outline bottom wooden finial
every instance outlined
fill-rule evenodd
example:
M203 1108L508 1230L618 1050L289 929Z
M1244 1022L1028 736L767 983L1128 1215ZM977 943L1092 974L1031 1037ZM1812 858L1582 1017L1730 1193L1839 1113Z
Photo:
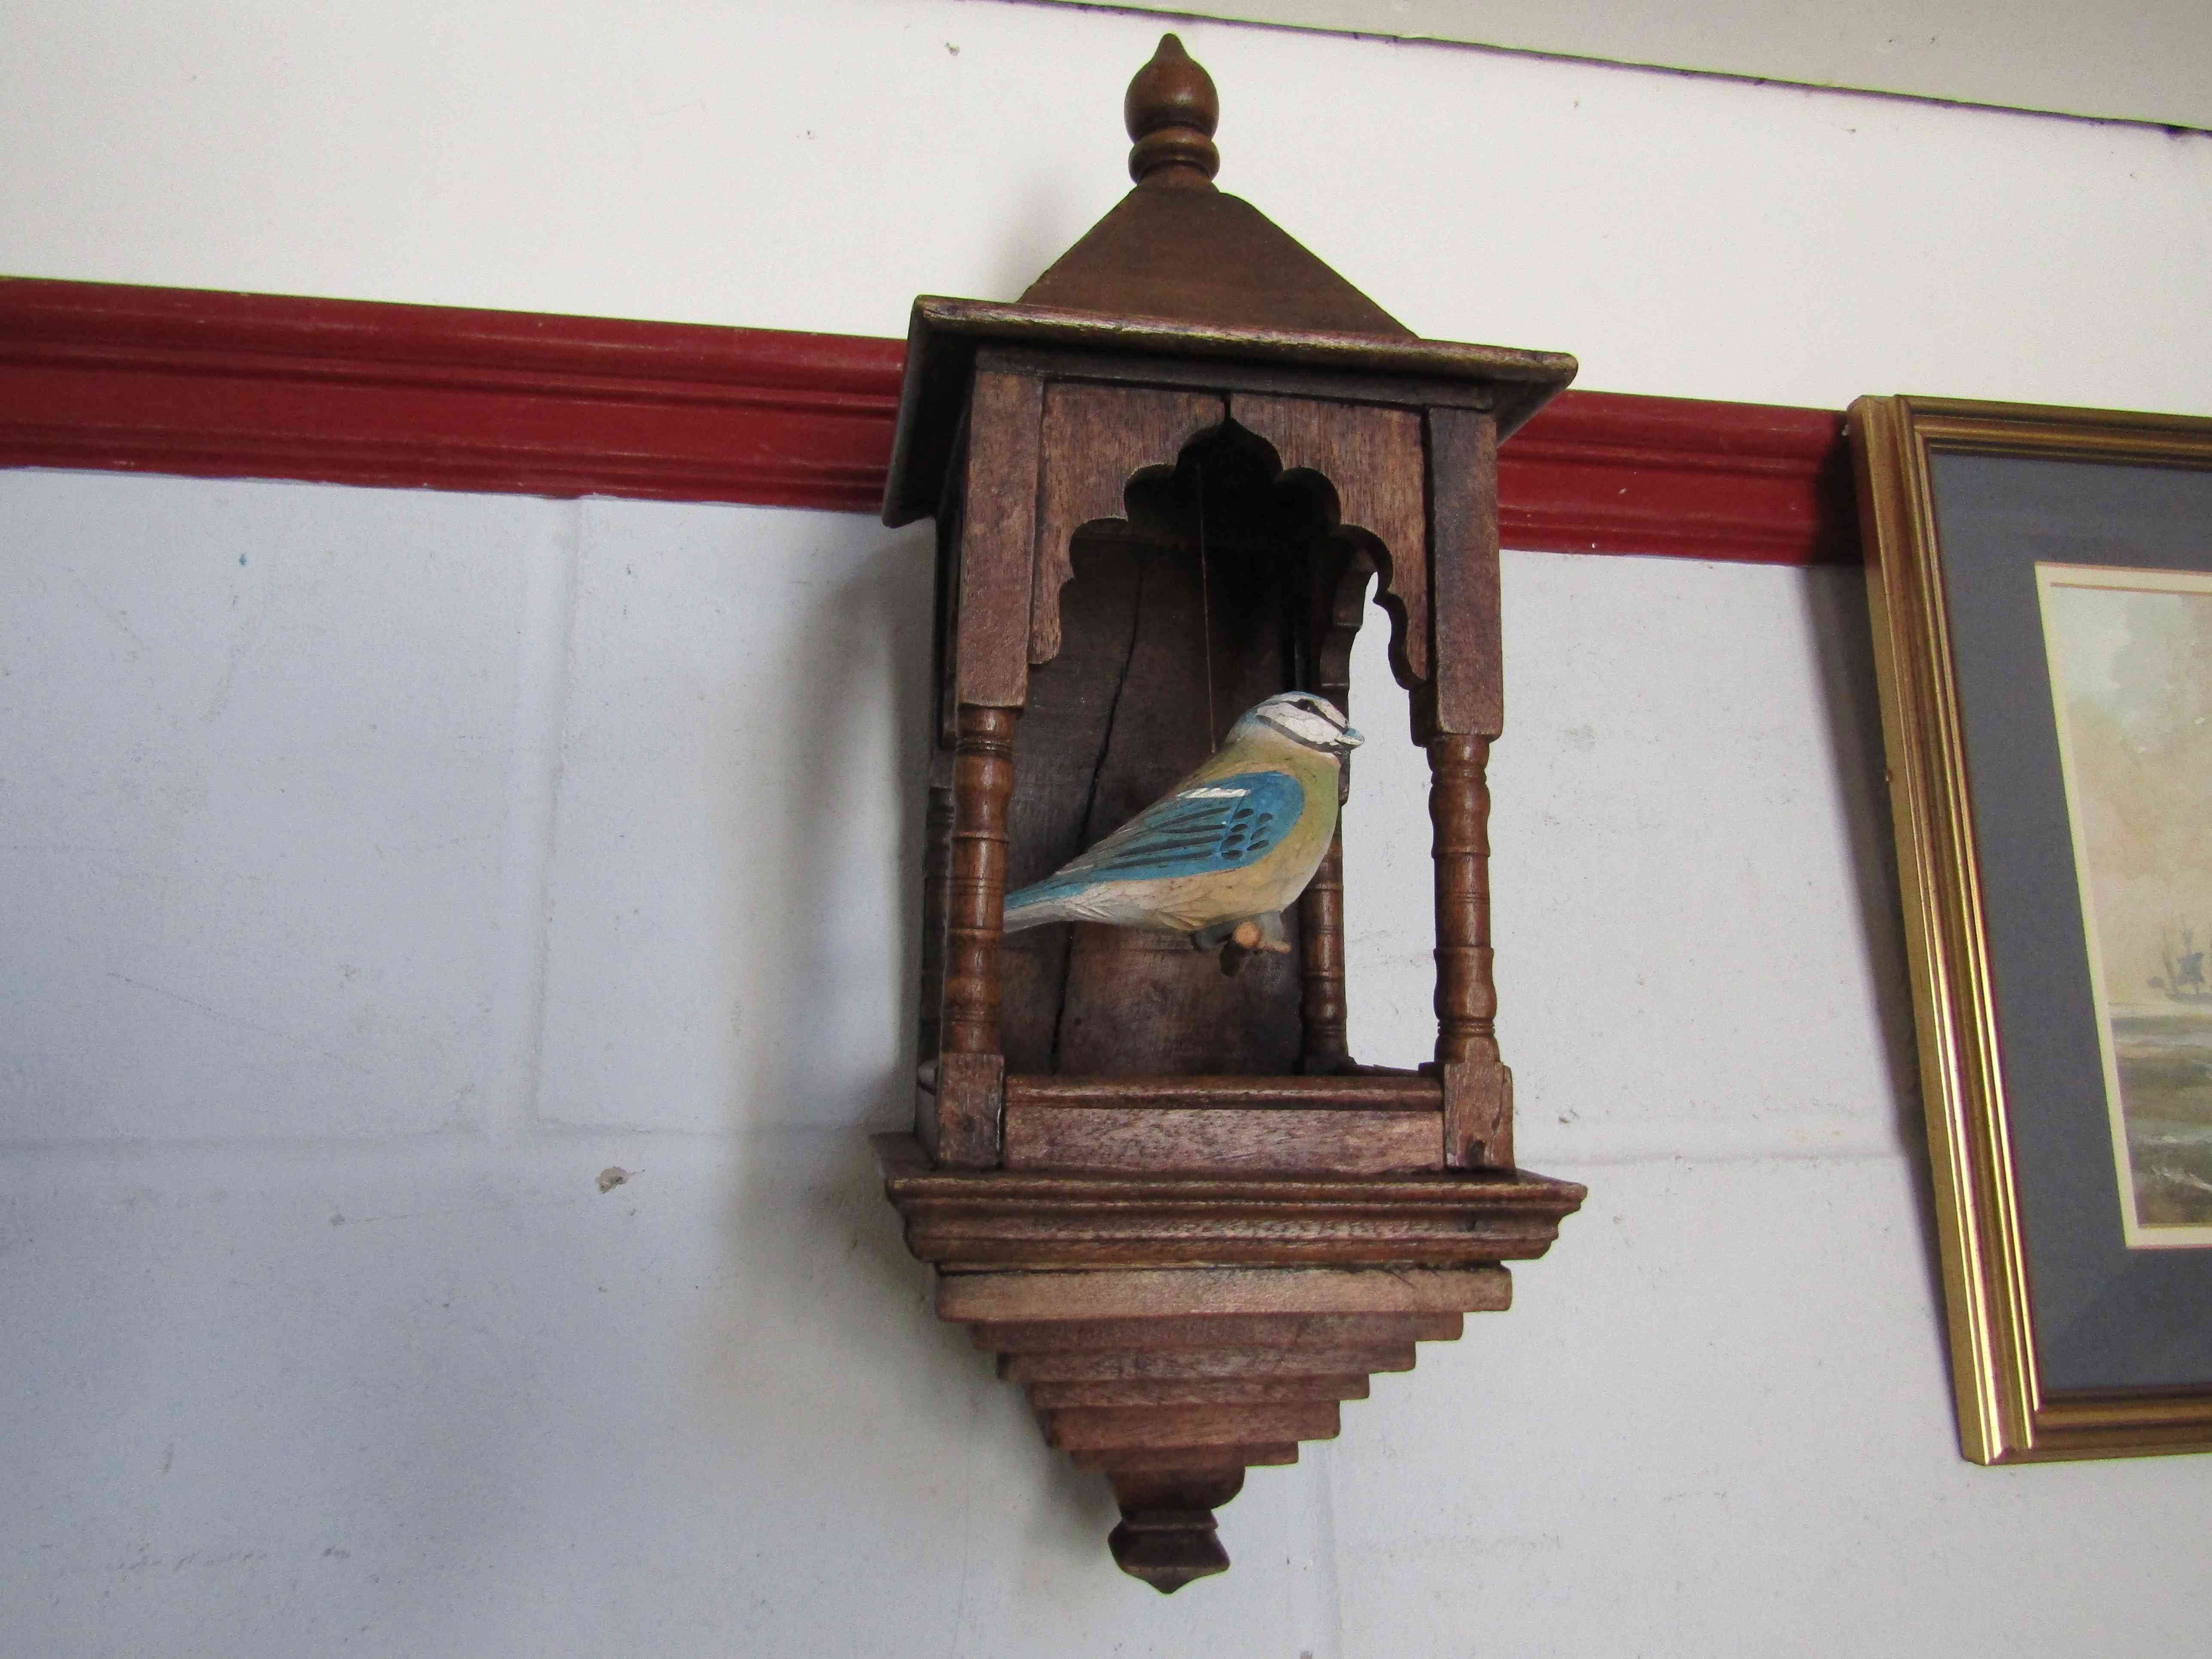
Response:
M1171 1594L1198 1578L1226 1571L1231 1561L1218 1540L1213 1510L1234 1498L1242 1488L1244 1472L1241 1468L1188 1473L1115 1473L1111 1480L1123 1518L1109 1535L1109 1548L1120 1568L1164 1594Z

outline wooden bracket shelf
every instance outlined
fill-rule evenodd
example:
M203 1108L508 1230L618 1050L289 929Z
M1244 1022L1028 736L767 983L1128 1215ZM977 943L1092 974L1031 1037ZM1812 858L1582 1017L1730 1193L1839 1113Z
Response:
M1259 1176L1239 1171L1171 1174L1086 1170L963 1170L933 1167L913 1135L875 1136L877 1158L915 1254L948 1274L1069 1270L1332 1267L1379 1270L1458 1268L1540 1257L1556 1238L1560 1221L1581 1205L1584 1188L1522 1170L1431 1171L1391 1176Z
M1164 1592L1228 1566L1213 1517L1254 1466L1293 1462L1302 1442L1331 1437L1375 1372L1410 1369L1419 1341L1455 1339L1466 1314L1509 1306L1508 1262L1542 1255L1585 1189L1515 1168L1512 1075L1499 1051L1491 929L1488 755L1504 727L1498 447L1574 376L1565 354L1419 339L1251 206L1212 187L1214 87L1168 34L1124 103L1136 189L1012 304L917 300L884 501L885 522L937 521L936 721L925 832L915 1133L875 1141L909 1249L937 1271L936 1305L1026 1389L1048 1443L1110 1479L1122 1516L1108 1542L1118 1565ZM1417 1070L1358 1066L1349 1047L1340 756L1364 739L1349 726L1352 644L1371 602L1389 621L1388 660L1429 767L1436 1046ZM1300 852L1146 805L1244 796L1240 745L1296 793ZM1018 895L1083 870L1115 902L1041 906ZM1289 708L1327 728L1273 738L1256 737ZM1243 923L1256 935L1236 953L1191 946Z
M1455 1340L1466 1313L1504 1310L1511 1297L1506 1261L1541 1256L1585 1195L1582 1186L1520 1171L1474 1170L1392 1175L1140 1174L1111 1170L963 1170L935 1167L911 1134L874 1138L887 1195L903 1217L908 1248L936 1268L939 1316L968 1326L976 1346L997 1355L1000 1375L1026 1387L1047 1443L1110 1479L1123 1515L1109 1543L1122 1568L1165 1592L1228 1566L1212 1512L1239 1491L1246 1468L1295 1462L1299 1443L1337 1435L1340 1402L1365 1397L1371 1374L1411 1370L1418 1341Z

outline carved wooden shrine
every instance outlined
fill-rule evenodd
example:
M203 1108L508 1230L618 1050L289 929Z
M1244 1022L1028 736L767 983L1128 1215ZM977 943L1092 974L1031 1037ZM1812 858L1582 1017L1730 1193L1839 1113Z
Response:
M1109 1542L1120 1565L1164 1591L1227 1566L1211 1511L1238 1492L1247 1467L1295 1462L1298 1443L1337 1433L1340 1401L1364 1396L1371 1372L1410 1369L1417 1340L1455 1339L1465 1314L1508 1305L1507 1261L1542 1255L1584 1190L1514 1167L1511 1079L1497 1050L1488 909L1486 753L1501 726L1496 447L1574 374L1571 356L1418 339L1246 203L1215 189L1214 88L1171 34L1131 84L1125 108L1136 188L1014 304L916 301L884 520L937 520L938 751L930 781L916 1129L877 1143L911 1249L938 1269L937 1306L1028 1390L1048 1443L1110 1479L1123 1516ZM1351 647L1372 583L1432 777L1437 1048L1416 1070L1357 1064L1347 1050L1340 839L1286 922L1294 950L1230 966L1175 935L1078 923L1002 935L1002 900L1121 823L1208 754L1245 706L1292 687L1346 702Z

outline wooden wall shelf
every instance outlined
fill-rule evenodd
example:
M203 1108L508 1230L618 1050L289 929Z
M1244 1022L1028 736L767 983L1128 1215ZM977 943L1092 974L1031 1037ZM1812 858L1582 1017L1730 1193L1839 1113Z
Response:
M1522 1170L1428 1171L1393 1176L1254 1175L1240 1172L1138 1173L1090 1170L937 1169L910 1134L877 1136L876 1154L914 1254L947 1273L1082 1267L1176 1268L1194 1266L1283 1267L1351 1263L1386 1269L1454 1268L1538 1258L1555 1242L1560 1222L1583 1202L1584 1188Z
M1506 1310L1511 1286L1504 1262L1541 1256L1585 1194L1583 1187L1520 1171L1306 1178L937 1170L910 1134L877 1136L876 1155L914 1253L938 1267L937 1313L968 1328L976 1347L996 1355L1000 1376L1025 1388L1047 1443L1110 1480L1125 1516L1109 1544L1121 1567L1167 1591L1228 1565L1212 1511L1240 1491L1246 1468L1295 1462L1300 1442L1335 1437L1341 1402L1365 1398L1372 1374L1411 1370L1419 1341L1457 1340L1465 1314Z
M1109 1543L1119 1565L1164 1592L1227 1566L1212 1516L1251 1466L1292 1462L1302 1441L1329 1437L1375 1371L1410 1367L1417 1341L1455 1338L1465 1314L1509 1305L1508 1262L1543 1255L1584 1189L1515 1167L1511 1077L1497 1043L1490 929L1487 757L1502 728L1498 449L1573 378L1565 354L1419 339L1250 206L1213 189L1213 86L1170 34L1132 83L1126 107L1136 188L1013 304L917 300L883 507L887 524L932 517L937 530L935 752L928 781L915 1133L876 1141L910 1249L938 1272L937 1304L1027 1389L1048 1443L1110 1478L1123 1515ZM1437 1036L1418 1068L1362 1066L1349 1053L1341 860L1352 647L1373 597L1430 776ZM1009 892L1080 890L1080 899L1020 902L1007 932Z

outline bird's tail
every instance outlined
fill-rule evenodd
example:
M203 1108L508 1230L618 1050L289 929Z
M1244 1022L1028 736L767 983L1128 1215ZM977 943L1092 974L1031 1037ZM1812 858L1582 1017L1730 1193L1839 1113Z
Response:
M1063 902L1053 896L1041 894L1034 889L1028 889L1010 896L1005 906L1003 931L1009 933L1072 918Z
M1008 894L1004 904L1004 932L1012 933L1054 922L1083 919L1084 910L1079 901L1085 887L1081 880L1071 880L1063 872Z

